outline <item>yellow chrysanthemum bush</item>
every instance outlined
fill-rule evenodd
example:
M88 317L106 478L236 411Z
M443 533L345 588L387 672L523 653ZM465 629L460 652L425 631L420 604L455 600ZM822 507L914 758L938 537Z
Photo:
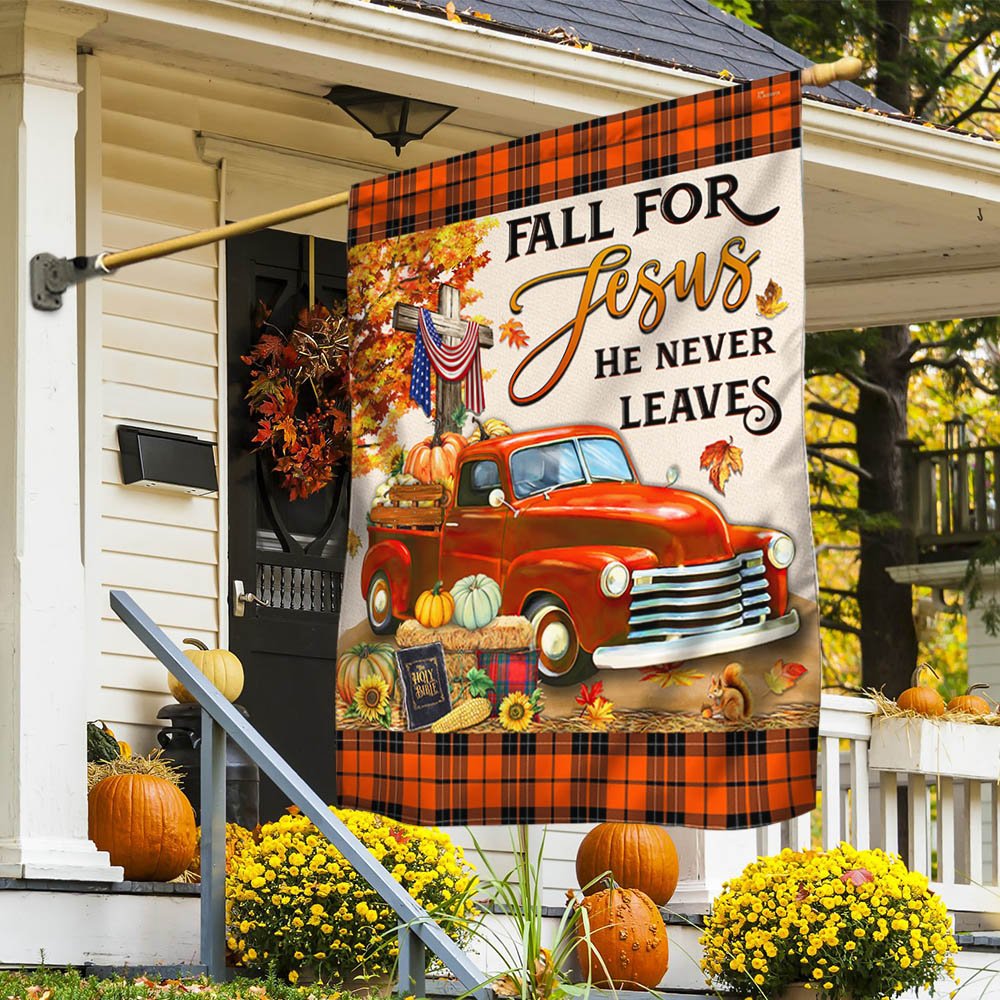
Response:
M932 991L943 975L955 978L954 954L957 948L944 902L929 890L926 876L908 870L899 857L879 850L858 851L846 843L829 852L783 850L780 854L759 859L726 884L707 918L701 943L704 950L702 966L708 980L740 991L740 996L773 998L791 984L803 983L829 1000L886 1000L918 986Z
M400 923L395 913L305 816L291 813L262 827L258 838L240 842L228 868L226 881L228 946L241 966L262 970L272 969L296 983L302 970L308 968L323 981L361 975L370 976L391 973L398 950L390 932ZM464 944L477 911L472 896L478 881L474 870L466 861L462 850L442 830L405 825L365 811L330 808L408 892L439 920L449 936Z

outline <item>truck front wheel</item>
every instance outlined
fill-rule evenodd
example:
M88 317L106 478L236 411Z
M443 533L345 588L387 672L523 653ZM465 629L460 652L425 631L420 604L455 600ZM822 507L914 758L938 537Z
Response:
M367 615L370 627L376 635L388 635L394 633L399 624L399 620L392 615L393 608L391 586L388 576L384 571L378 570L372 577L368 590L366 598Z
M552 595L540 595L531 599L524 608L524 616L530 621L533 632L533 644L538 653L540 681L555 686L568 686L580 683L596 673L592 658L580 645L576 628L571 615L563 602Z

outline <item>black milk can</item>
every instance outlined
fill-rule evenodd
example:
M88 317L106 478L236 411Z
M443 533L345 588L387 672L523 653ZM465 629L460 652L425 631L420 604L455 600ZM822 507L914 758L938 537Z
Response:
M166 758L182 772L181 787L194 809L196 820L200 825L200 750L202 719L202 708L197 704L173 704L162 706L156 718L169 720L170 724L159 730L157 738ZM259 769L231 739L226 740L226 821L235 823L252 830L259 823ZM245 717L249 718L247 711L240 705L232 706Z

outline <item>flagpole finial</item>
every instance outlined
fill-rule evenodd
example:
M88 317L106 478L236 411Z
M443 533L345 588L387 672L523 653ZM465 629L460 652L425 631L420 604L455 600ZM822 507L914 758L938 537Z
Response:
M823 87L837 81L856 79L860 75L863 68L862 61L855 57L846 56L834 62L816 64L803 70L801 76L802 84Z

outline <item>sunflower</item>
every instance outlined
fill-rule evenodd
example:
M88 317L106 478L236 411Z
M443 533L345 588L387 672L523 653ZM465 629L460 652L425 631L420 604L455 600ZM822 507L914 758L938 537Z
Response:
M503 699L499 709L499 719L504 729L513 732L523 732L527 731L534 717L534 709L529 698L520 692L512 692Z
M387 683L382 677L375 675L369 675L362 679L356 691L354 702L357 710L361 717L370 722L379 722L389 702L389 688Z
M586 721L590 723L595 729L605 730L609 724L615 721L615 717L613 713L613 702L599 695L593 702L586 705L582 713Z

